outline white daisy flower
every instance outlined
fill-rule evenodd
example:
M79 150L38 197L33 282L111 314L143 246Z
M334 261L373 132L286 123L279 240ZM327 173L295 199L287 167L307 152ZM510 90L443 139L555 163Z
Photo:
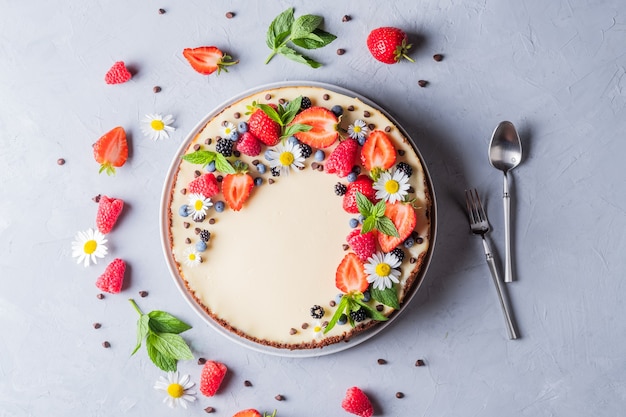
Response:
M155 141L169 138L171 132L175 131L175 128L170 125L175 121L172 115L163 116L159 114L147 114L142 120L141 129L144 135Z
M194 267L200 264L202 261L201 257L195 248L190 246L185 250L184 255L184 261L186 265L190 267Z
M395 254L389 253L376 252L372 257L370 257L364 267L368 282L373 284L375 288L382 290L393 287L393 283L398 283L399 281L400 272L397 268L401 263Z
M273 148L267 151L266 156L269 162L271 168L279 167L281 171L281 173L288 174L290 169L299 169L304 167L304 158L301 154L301 150L298 144L294 143L290 143L286 141Z
M380 198L393 204L397 201L402 201L407 194L410 187L408 176L403 171L395 170L393 174L387 171L382 172L378 180L373 185L373 187L376 191L375 197L380 200Z
M323 337L324 333L324 328L320 320L316 321L315 321L311 327L311 331L313 332L313 336L318 339Z
M202 194L194 193L189 196L189 200L188 209L190 214L194 220L198 220L202 218L206 215L207 210L213 205L210 198L206 197Z
M72 244L72 257L77 258L77 264L83 263L86 268L90 263L97 264L97 258L103 258L109 252L106 246L107 240L104 235L99 231L91 228L85 231L79 231L75 236L74 241Z
M354 139L364 139L367 135L369 133L369 129L364 121L358 118L354 123L349 125L347 130L350 137Z
M179 378L178 372L168 372L167 378L160 376L153 388L166 392L167 394L163 400L170 408L174 408L180 406L185 409L187 408L187 403L196 401L195 392L190 390L196 383L190 381L189 375L184 375Z
M227 138L231 138L233 134L237 133L237 130L234 124L230 122L224 122L222 125L222 132L223 136Z

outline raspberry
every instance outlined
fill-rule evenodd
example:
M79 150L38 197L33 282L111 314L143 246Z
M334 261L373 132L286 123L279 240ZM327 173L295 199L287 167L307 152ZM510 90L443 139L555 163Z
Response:
M361 417L371 417L373 414L373 408L371 403L369 399L366 394L357 387L352 387L347 390L345 397L342 402L342 408L346 411L353 414L357 415Z
M347 240L348 243L352 249L361 261L367 261L376 251L376 243L377 241L375 233L372 231L362 234L360 229L355 229L348 235Z
M336 173L341 177L345 177L352 172L352 171L358 151L358 142L353 139L346 139L337 146L330 155L325 165L325 171L329 173Z
M376 199L375 197L376 191L373 187L373 181L367 175L359 175L356 180L348 185L346 193L343 198L343 209L349 213L359 213L356 201L356 193L359 192L369 199L372 203L376 204Z
M118 293L121 291L123 283L126 264L122 259L116 258L107 266L103 274L96 280L96 287L102 291L114 294Z
M191 181L187 188L187 192L195 194L200 194L208 198L212 197L219 192L219 186L216 178L213 173L205 173Z
M105 76L105 82L108 84L119 84L124 83L128 81L132 78L132 74L128 70L125 65L124 61L118 61L109 69Z
M106 196L100 196L96 218L96 224L99 231L104 234L109 233L113 228L123 208L124 204L123 200L114 198L110 198Z
M406 176L409 177L411 176L413 171L412 170L411 166L404 162L401 162L396 165L396 170L398 170L404 173L405 173Z
M261 152L261 142L252 134L248 132L244 132L240 137L240 138L236 145L236 149L243 154L250 156L258 156Z
M214 361L207 361L202 369L200 381L200 392L207 397L213 396L219 388L227 372L227 367L222 363Z

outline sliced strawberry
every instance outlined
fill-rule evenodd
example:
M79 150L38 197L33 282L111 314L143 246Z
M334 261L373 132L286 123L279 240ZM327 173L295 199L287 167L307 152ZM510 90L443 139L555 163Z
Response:
M358 151L358 142L353 139L348 139L341 142L331 153L325 165L325 172L330 173L337 173L339 177L346 177L352 171Z
M250 133L268 146L273 146L279 143L282 130L281 125L272 119L261 109L257 108L250 117L248 121L248 128ZM277 105L271 104L269 105L275 109L277 109Z
M128 146L125 132L123 128L118 126L108 132L99 139L93 146L94 157L96 161L101 164L100 173L106 171L108 175L115 174L115 167L120 167L124 165L128 156Z
M302 111L293 120L290 124L302 124L311 126L313 128L307 131L295 133L295 135L301 142L305 143L314 148L326 148L335 143L339 136L337 129L338 119L336 115L326 108L315 106Z
M366 262L376 251L376 229L369 232L362 234L360 229L354 229L348 236L346 240L352 249L354 251L361 261Z
M417 219L415 210L410 204L399 202L391 204L386 202L385 216L389 217L394 224L398 232L399 237L390 236L379 232L377 236L379 245L384 252L390 252L407 238L411 235L416 225Z
M239 61L231 61L231 57L225 54L218 48L214 46L201 46L203 47L191 48L185 48L183 51L183 55L194 69L198 72L205 75L209 75L217 70L219 74L223 70L228 73L227 66L236 65Z
M379 130L374 130L369 135L361 150L361 159L364 166L370 171L375 168L379 168L385 170L390 168L394 165L396 158L396 150L387 134L383 131Z
M341 291L345 293L356 292L364 292L369 286L364 269L364 265L356 254L352 253L347 253L344 257L337 269L336 274L336 287Z
M213 173L205 173L196 178L189 183L187 190L189 193L200 194L208 198L212 197L219 192L219 186L216 178Z
M239 211L242 207L244 203L248 198L254 185L254 180L248 173L238 173L236 174L227 174L222 181L222 192L227 203L232 210Z
M377 200L375 196L376 191L373 187L373 183L372 179L365 175L359 175L355 181L348 184L346 192L343 197L343 207L346 212L355 214L359 212L356 199L356 193L358 192L362 194L375 204Z
M260 413L260 412L254 409L248 409L240 411L233 415L233 417L263 417Z

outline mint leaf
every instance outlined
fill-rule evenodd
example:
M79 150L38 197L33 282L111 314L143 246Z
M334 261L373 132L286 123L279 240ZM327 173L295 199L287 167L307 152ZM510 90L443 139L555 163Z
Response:
M336 39L336 36L324 31L320 29L317 29L310 34L304 37L296 39L292 39L292 42L296 45L305 49L317 49L323 47L327 45Z
M168 372L172 372L177 370L177 360L164 355L151 344L147 340L147 347L148 355L152 361L156 366L164 371ZM150 336L147 337L150 338Z
M294 20L294 8L289 8L277 16L271 23L268 29L266 41L267 45L270 49L274 49L278 46L289 36ZM279 39L283 37L283 41Z
M395 237L399 237L399 235L395 225L388 217L384 216L376 219L376 228L381 232L389 236Z
M190 326L177 318L166 312L156 310L158 311L152 311L147 315L149 319L148 325L153 332L162 333L171 333L178 334L190 329Z
M366 217L362 223L361 234L363 234L367 233L376 228L376 219L372 217Z
M207 165L215 159L215 153L210 151L203 150L199 150L192 153L184 155L181 158L186 161L194 164L198 164Z
M373 205L371 201L361 193L357 192L355 195L356 197L357 207L359 211L363 216L368 217L372 215L372 213Z
M386 205L384 200L380 200L377 204L373 206L372 211L372 215L378 218L382 217L385 213Z
M342 314L343 314L348 304L348 296L344 295L341 299L333 316L324 330L324 334L325 334L333 328L336 324L341 315Z
M395 287L387 288L383 290L378 289L373 286L371 286L370 290L371 298L380 303L395 309L399 309L400 307L397 294Z
M304 37L312 32L322 23L323 19L322 17L308 14L310 15L303 15L297 18L294 22L292 26L291 32L291 36L292 40Z
M364 308L367 312L370 318L377 321L385 321L389 319L384 315L379 312L378 311L362 301L358 299L354 299L353 301L360 306Z
M282 121L280 116L278 112L272 107L266 104L260 103L256 105L268 116L274 121L280 125L282 125Z
M148 315L144 315L142 314L137 322L137 343L135 349L132 351L131 356L135 354L140 348L144 339L145 339L149 331L148 323L150 319Z
M149 343L162 354L170 358L184 360L189 359L193 359L193 355L188 346L182 337L176 334L168 333L150 333L147 338L147 343Z
M300 132L304 132L312 129L312 126L308 125L300 124L293 124L295 125L290 125L286 126L281 137L287 137L291 136L296 133Z
M312 59L305 56L293 49L283 44L278 50L278 52L287 58L297 62L302 63L308 65L313 68L317 68L321 66L321 64L317 62Z
M230 162L221 154L220 153L216 153L216 157L215 162L216 170L225 174L232 174L236 173L235 169L231 166Z
M302 96L298 96L298 97L289 102L283 111L282 119L284 126L290 123L300 110L302 100Z

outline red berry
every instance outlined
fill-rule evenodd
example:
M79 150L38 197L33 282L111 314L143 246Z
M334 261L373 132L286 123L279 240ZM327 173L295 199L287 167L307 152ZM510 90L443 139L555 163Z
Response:
M373 408L371 403L369 399L364 392L357 387L352 387L347 390L345 397L342 402L342 408L348 412L357 415L361 417L371 417L373 414Z
M364 234L361 233L361 229L355 229L348 235L347 240L348 243L352 249L354 251L361 261L366 262L376 251L376 231L371 231Z
M338 119L334 113L323 107L311 107L299 113L290 124L303 124L313 127L307 131L295 133L295 137L302 142L314 148L326 148L335 143L339 136L337 129Z
M128 147L125 130L120 126L114 128L102 136L93 146L94 157L96 161L101 164L99 173L106 171L108 175L115 174L115 168L123 166L128 158Z
M351 171L355 163L356 156L358 152L358 144L356 140L352 139L347 139L340 143L333 151L330 155L325 165L325 171L328 173L337 173L339 177L346 177Z
M248 198L254 185L254 180L248 173L238 173L236 174L227 174L222 181L222 191L226 202L232 210L239 211L242 207L244 203Z
M282 130L280 124L273 120L261 109L257 108L250 117L248 121L248 128L250 133L268 146L273 146L279 143ZM271 104L269 105L275 109L277 109L277 105Z
M361 159L364 167L371 171L375 168L379 168L385 170L391 168L394 164L396 160L396 150L387 134L381 130L374 130L369 135L361 150Z
M260 412L254 409L247 409L238 412L232 417L263 417L260 413Z
M212 197L219 192L219 186L216 178L213 173L205 173L196 178L189 183L187 190L189 193L200 194L208 198Z
M227 367L222 363L214 361L207 361L204 365L201 373L200 382L200 392L207 397L213 396L219 388L227 372Z
M183 55L194 69L198 72L205 75L209 75L217 70L219 75L222 70L228 72L227 67L238 63L240 61L231 61L231 57L223 53L221 50L214 46L201 46L203 47L191 48L185 48L183 51Z
M108 84L119 84L124 83L128 81L132 78L132 74L128 70L125 65L124 61L118 61L109 69L105 76L105 82Z
M356 193L359 192L369 199L372 203L376 204L376 196L375 198L376 191L373 187L373 183L372 179L365 175L359 175L356 181L348 184L346 193L343 197L343 207L346 212L355 214L359 212L356 199Z
M412 62L414 61L406 55L412 45L408 43L408 36L400 29L392 27L381 27L371 31L367 39L367 47L374 58L381 62L388 64L394 64L400 61L403 57Z
M109 233L113 228L124 206L124 201L120 199L112 198L102 195L99 200L96 218L96 224L99 231L104 234Z
M249 132L244 132L240 137L236 145L237 150L246 155L251 156L256 156L260 154L262 149L261 143L253 134Z
M126 265L122 259L116 258L107 266L103 274L96 280L96 287L102 291L114 294L118 293L121 291L123 284Z
M364 269L364 265L356 254L352 253L347 253L342 260L336 271L336 287L341 291L345 293L355 292L362 292L366 290L369 285Z
M391 204L386 202L385 216L389 218L394 224L400 237L389 236L383 233L378 233L378 242L381 248L385 252L390 252L407 238L411 235L416 225L417 220L415 210L410 204L399 202Z

